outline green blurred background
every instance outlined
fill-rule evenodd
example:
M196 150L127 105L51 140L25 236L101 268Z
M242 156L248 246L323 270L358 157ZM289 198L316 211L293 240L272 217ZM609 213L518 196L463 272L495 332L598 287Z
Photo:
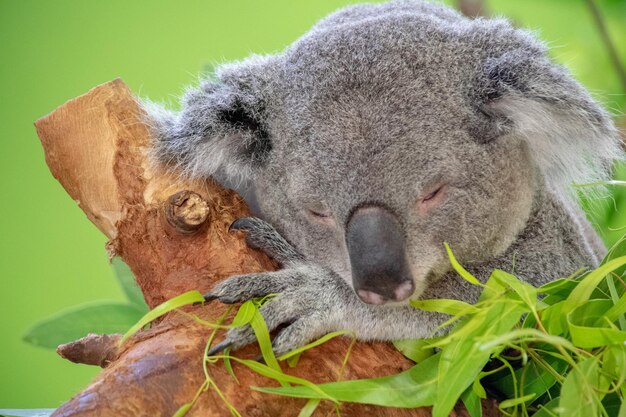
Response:
M113 277L104 249L105 240L49 173L32 123L65 101L115 77L122 77L136 93L157 100L175 100L186 84L193 83L199 73L217 63L242 58L251 53L268 53L281 50L309 28L316 20L351 1L238 0L220 1L63 1L0 0L0 180L4 194L0 199L0 280L0 408L56 407L86 384L99 371L92 367L75 365L61 359L52 351L33 347L22 341L22 335L31 324L68 306L99 299L124 300L123 295ZM551 45L554 58L570 67L576 77L617 115L625 110L626 97L584 0L486 0L489 13L508 16L518 25L534 29ZM619 212L626 198L622 191L594 210L593 217L609 243L621 233L609 230L626 225L626 214ZM599 4L623 62L626 55L626 0L602 0Z

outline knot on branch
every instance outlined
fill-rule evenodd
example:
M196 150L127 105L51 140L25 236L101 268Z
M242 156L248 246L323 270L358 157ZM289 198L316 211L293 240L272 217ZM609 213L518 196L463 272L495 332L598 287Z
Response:
M192 234L198 231L207 221L209 217L209 208L207 202L198 194L194 192L185 190L177 193L169 197L165 205L165 217L169 225L173 227L178 232L182 234Z

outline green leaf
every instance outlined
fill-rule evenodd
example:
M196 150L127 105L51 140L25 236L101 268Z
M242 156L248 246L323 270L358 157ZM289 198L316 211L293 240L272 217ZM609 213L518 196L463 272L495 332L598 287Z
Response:
M578 285L578 281L573 280L568 278L562 278L547 283L537 288L538 292L542 294L546 294L556 296L562 300L566 299L573 289Z
M147 313L134 325L125 333L119 343L121 345L129 338L149 323L159 317L169 312L185 305L201 302L205 301L203 296L197 290L193 290L175 297L159 305Z
M255 307L254 315L250 321L250 324L255 334L265 363L276 372L283 373L274 354L269 332L266 324L261 314L255 304Z
M626 256L622 256L606 263L594 270L584 277L572 291L566 300L562 310L564 314L568 314L573 310L587 301L602 279L608 274L620 267L626 265ZM566 317L563 315L563 321L566 322Z
M320 402L320 399L310 399L301 410L299 414L298 413L298 417L310 417L314 412L317 408Z
M474 380L488 361L492 351L479 348L481 344L478 340L479 336L486 335L499 336L509 331L520 321L522 315L529 310L506 300L501 300L486 308L484 312L471 316L469 322L475 321L471 331L463 333L462 337L458 337L442 348L439 367L438 384L436 401L433 408L433 417L444 417L448 416L461 395Z
M256 306L252 300L249 300L241 304L230 326L233 327L240 327L250 323L252 320L257 310Z
M324 393L338 401L343 401L404 408L412 408L432 405L435 401L437 378L437 371L440 354L436 354L416 365L408 370L398 374L384 377L369 379L336 382L317 385ZM324 397L307 386L294 386L295 387L259 388L254 388L262 392L300 398L314 398L323 399Z
M567 417L560 413L559 405L560 401L560 397L556 397L543 405L541 405L537 412L533 413L533 417L561 417L559 416Z
M590 300L571 311L567 316L567 321L572 341L575 346L583 348L594 348L612 344L621 344L626 342L626 331L622 331L616 328L606 327L612 323L605 320L606 314L613 306L612 300L604 300L596 299Z
M471 388L467 388L461 396L461 399L470 416L471 417L482 417L482 405L480 396L476 394L475 390Z
M327 334L316 340L310 343L295 349L282 355L277 359L280 361L286 360L298 355L299 355L305 351L322 344L336 337L345 335L350 334L355 334L351 331L336 331Z
M394 345L402 354L416 363L420 363L429 357L435 354L435 349L430 345L433 343L433 339L406 339L404 340L397 340L393 342Z
M450 299L432 299L430 300L414 300L410 301L410 305L416 308L426 311L437 312L454 316L459 315L464 315L474 313L478 310L476 307L463 301Z
M242 359L235 357L231 357L231 359L244 365L253 371L259 374L275 380L284 385L282 388L292 388L287 384L292 383L297 384L314 392L318 396L309 398L317 398L324 399L336 402L335 399L324 392L321 387L305 379L283 373L282 370L276 370L269 366L253 360ZM256 390L262 391L263 389L256 387L250 387Z
M612 247L608 250L607 254L603 260L601 266L616 258L626 255L626 235L623 235L619 240L614 243ZM621 267L614 270L614 271L618 276L622 276L626 271L626 267Z
M502 410L513 407L515 407L518 405L523 404L531 400L536 397L536 393L530 393L532 394L525 395L521 397L517 397L515 398L502 401L499 405L499 408Z
M25 333L22 339L33 345L51 349L55 349L58 345L77 340L91 333L105 334L116 333L122 333L127 330L142 317L143 312L132 305L123 303L102 301L83 304L63 310L50 317L38 322Z
M514 381L523 381L522 385L518 387L519 392L526 394L534 394L536 399L550 390L557 382L555 376L543 365L533 360L528 362L525 366L515 370L514 376L507 372L500 377L489 381L489 387L496 390L508 399L513 399L519 394L515 392L515 385ZM564 375L569 365L564 361L549 355L544 355L543 359L546 365L553 369L557 374Z
M541 313L541 319L544 326L548 332L553 335L564 335L566 331L563 326L562 319L562 311L565 301L561 301L551 305L545 309Z
M602 371L608 376L615 380L622 380L626 379L626 348L622 345L613 345L608 347L603 351Z
M480 398L483 399L487 398L487 395L485 390L480 381L480 375L474 379L474 380L472 384L472 389L475 394Z
M483 285L457 261L452 251L447 243L444 243L448 256L452 266L457 273L463 278L470 283L476 285Z
M534 309L538 303L537 296L538 292L536 288L528 284L521 281L516 277L502 270L495 269L491 274L491 278L496 280L502 284L507 286L519 295L520 299L526 303L530 309Z
M231 378L232 376L239 385L239 381L234 372L230 359L230 348L226 348L224 351L224 366L227 371L231 376Z
M573 369L569 372L562 385L559 404L561 415L569 417L581 417L598 416L601 398L599 398L595 388L600 385L598 359L597 357L591 357L581 362Z
M194 403L188 403L184 404L176 411L172 417L182 417L186 415L188 411L192 408L193 404Z
M524 328L520 329L515 329L504 333L499 336L482 336L483 341L480 346L480 350L492 351L501 346L505 346L510 343L516 342L521 340L528 341L543 342L555 346L561 346L572 351L576 350L573 344L568 339L558 336L553 336L542 332L536 329L528 328Z
M626 293L624 293L614 304L610 309L605 312L604 317L610 322L614 322L618 320L625 321L623 316L626 311ZM622 330L626 330L626 326L622 324Z
M300 360L301 354L297 354L295 355L290 357L285 360L290 368L295 368Z
M119 257L114 257L112 261L112 266L116 277L123 291L132 305L133 305L145 313L149 310L142 293L136 282L134 275L126 263Z

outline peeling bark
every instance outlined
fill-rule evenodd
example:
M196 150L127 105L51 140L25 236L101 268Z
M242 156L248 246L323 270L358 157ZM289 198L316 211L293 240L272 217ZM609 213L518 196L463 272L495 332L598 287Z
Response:
M233 192L222 188L210 181L187 181L156 169L148 161L149 132L141 121L145 114L122 80L114 80L70 101L35 123L51 171L90 219L110 240L107 247L111 255L120 255L132 270L149 306L154 307L172 297L193 289L205 292L230 275L276 269L276 264L261 253L247 247L241 233L228 233L228 227L235 219L249 214L243 200ZM140 332L119 348L119 335L93 335L57 348L60 355L75 362L98 365L106 367L90 385L58 409L53 416L172 416L181 405L191 401L204 380L202 364L204 346L211 331L183 314L172 312L150 329ZM249 386L277 386L274 382L258 375L239 365L233 364L240 386L226 371L222 363L209 365L209 372L227 397L243 416L296 416L305 400L266 395L250 390ZM387 343L356 343L343 375L344 379L366 378L391 374L410 368L411 363ZM305 353L297 367L286 372L317 382L335 381L349 343L346 338L338 338ZM429 409L395 409L345 403L340 409L345 416L429 416ZM213 389L203 394L187 416L230 416L229 411ZM206 320L215 321L226 309L215 302L185 309ZM334 407L323 403L314 415L319 416L335 415ZM242 357L257 357L256 347L252 346L236 353ZM497 415L493 402L485 402L487 415ZM466 415L462 407L452 415Z

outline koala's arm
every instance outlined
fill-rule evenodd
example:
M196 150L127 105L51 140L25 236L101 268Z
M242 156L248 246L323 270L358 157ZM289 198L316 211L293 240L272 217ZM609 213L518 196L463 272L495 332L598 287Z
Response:
M216 299L226 303L235 303L272 294L278 294L261 307L261 312L270 331L281 325L288 324L276 337L273 342L275 353L280 355L333 331L348 330L354 331L359 340L392 340L428 337L435 334L439 325L446 320L448 316L416 309L409 306L372 305L362 302L346 282L332 271L309 262L287 242L268 224L257 218L244 218L234 223L232 228L247 231L247 240L250 245L265 251L283 264L284 269L274 272L249 274L231 277L220 284L204 297L208 300ZM236 349L252 342L256 339L250 326L231 330L224 341L212 349L212 353L229 346ZM451 275L450 280L443 280L437 285L438 297L445 298L445 288L450 290L450 297L458 296L459 288L467 286L466 300L475 299L479 291Z

